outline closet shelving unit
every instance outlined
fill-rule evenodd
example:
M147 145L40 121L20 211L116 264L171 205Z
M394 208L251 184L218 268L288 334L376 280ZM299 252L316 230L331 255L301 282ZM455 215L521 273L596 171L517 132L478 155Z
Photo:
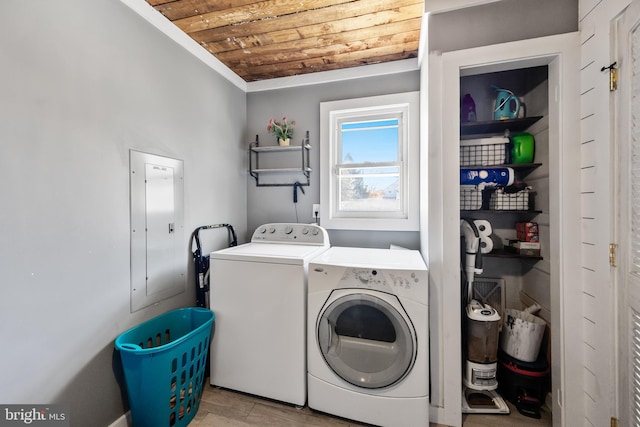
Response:
M520 132L525 131L543 117L541 116L528 117L504 120L496 120L475 122L461 123L460 128L460 135L461 139L468 139L473 138L504 135L510 132ZM515 215L519 218L526 219L532 218L543 212L533 208L525 210L499 210L491 209L469 210L461 210L461 216L474 218L498 215L502 216L511 215ZM491 166L477 166L485 169L492 168L501 168L508 167L514 169L517 180L522 179L534 170L542 165L542 163L530 163L526 164L506 164ZM515 258L529 260L542 260L542 256L527 256L496 249L489 253L482 255L487 257L506 258Z

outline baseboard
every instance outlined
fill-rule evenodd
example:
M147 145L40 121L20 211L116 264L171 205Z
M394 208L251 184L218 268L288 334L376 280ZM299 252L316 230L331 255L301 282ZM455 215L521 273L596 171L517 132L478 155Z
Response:
M128 411L110 425L107 427L131 427L132 425L131 419L131 415L130 411Z

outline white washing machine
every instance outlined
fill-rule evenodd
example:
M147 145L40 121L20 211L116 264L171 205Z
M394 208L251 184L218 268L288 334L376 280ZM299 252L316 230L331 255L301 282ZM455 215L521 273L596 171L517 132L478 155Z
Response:
M346 418L381 426L429 426L429 357L428 334L428 270L418 251L404 250L333 247L314 259L309 266L307 354L308 362L308 406L314 409Z
M305 405L307 393L306 380L306 315L307 273L309 260L330 248L327 230L315 225L303 224L267 224L256 228L250 243L213 252L210 256L210 305L215 314L215 331L211 343L210 384L301 406Z

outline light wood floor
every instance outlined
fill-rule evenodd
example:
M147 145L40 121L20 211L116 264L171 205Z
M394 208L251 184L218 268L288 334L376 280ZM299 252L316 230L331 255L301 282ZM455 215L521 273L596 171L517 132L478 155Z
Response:
M248 426L275 427L293 427L312 426L323 427L327 426L346 427L367 426L363 424L314 411L307 407L299 409L293 406L228 390L210 386L206 381L199 409L189 427L244 427ZM510 403L511 415L463 415L463 427L488 427L513 426L534 427L551 426L551 414L543 412L542 419L538 420L526 417L518 413ZM431 427L437 427L432 423Z

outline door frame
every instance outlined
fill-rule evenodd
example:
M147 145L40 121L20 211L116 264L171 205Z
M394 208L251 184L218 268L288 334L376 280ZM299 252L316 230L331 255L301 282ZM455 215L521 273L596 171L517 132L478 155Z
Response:
M631 46L628 41L620 43L629 34L627 30L640 25L640 0L633 0L617 18L612 21L612 30L614 46L613 55L619 71L618 88L613 94L612 121L612 175L614 202L612 206L612 235L618 246L616 250L616 268L612 268L612 278L616 295L615 299L616 327L616 351L613 358L615 362L615 383L613 399L619 421L625 425L631 421L630 417L633 412L631 385L634 371L631 366L630 347L633 330L630 326L632 313L629 309L640 306L640 295L638 287L633 288L628 286L628 276L632 275L632 264L630 252L626 250L630 242L630 230L625 227L631 219L630 215L623 213L631 211L630 200L631 183L623 184L624 180L630 175L630 162L623 166L624 160L629 160L632 154L631 133L628 124L631 120L632 112L628 107L630 98L632 63L629 53ZM636 287L639 279L635 277Z
M566 420L578 419L582 409L582 367L581 334L576 332L582 329L580 298L580 250L581 244L580 211L580 177L579 102L579 33L570 33L439 54L431 53L429 59L428 86L429 106L428 157L427 162L429 215L425 228L430 231L427 238L431 293L434 297L430 299L432 395L430 414L431 422L461 426L461 333L450 333L461 330L460 295L459 183L456 179L459 165L459 104L450 100L460 100L459 83L461 75L491 72L542 65L549 65L549 139L559 143L550 145L549 161L550 187L558 189L550 194L550 222L556 231L551 238L550 255L552 316L553 426L567 425Z

